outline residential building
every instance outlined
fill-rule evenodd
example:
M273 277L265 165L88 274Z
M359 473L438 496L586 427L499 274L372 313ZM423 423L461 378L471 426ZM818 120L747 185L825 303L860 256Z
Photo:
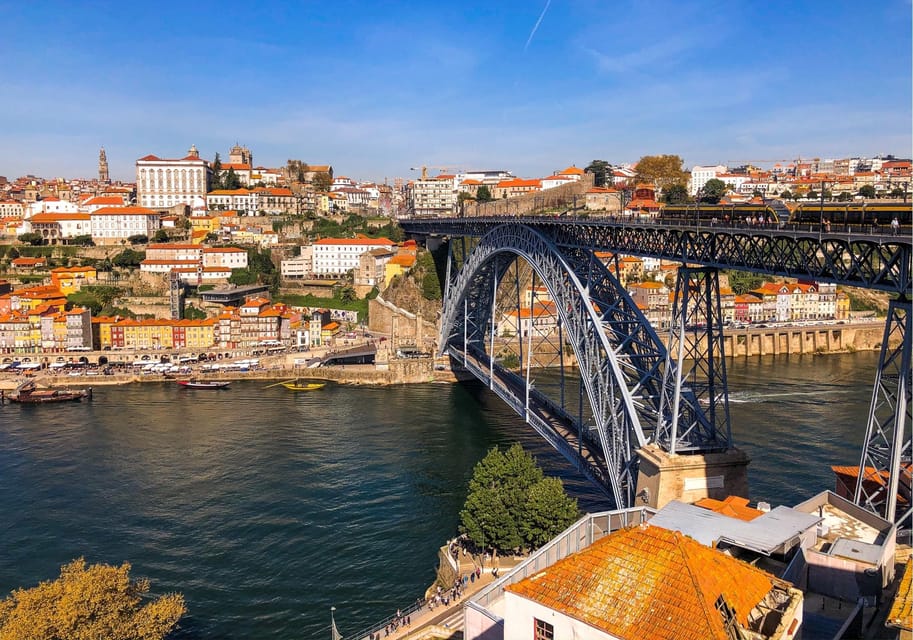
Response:
M621 212L621 195L619 191L610 187L592 187L585 193L586 205L586 209L590 211L596 210L605 212L609 214L617 214ZM545 180L543 180L543 188L545 188Z
M693 196L697 195L698 193L709 180L717 178L721 174L728 173L728 167L724 165L718 165L714 166L694 166L691 171L691 177L689 193Z
M372 239L362 235L356 238L325 238L313 243L313 272L319 276L331 276L335 277L344 275L350 271L358 269L360 256L364 253L376 249L392 249L396 244L385 238Z
M90 213L40 213L32 216L26 221L25 227L38 234L50 245L65 244L67 240L80 236L91 235L92 230Z
M52 285L58 288L64 295L68 295L81 289L84 284L94 284L97 279L97 268L89 266L76 266L72 267L59 267L51 270L51 281Z
M363 253L359 258L358 267L354 275L354 285L359 286L372 287L376 286L380 287L384 285L385 279L386 264L394 257L395 251L389 248L377 248Z
M161 226L160 217L157 211L143 207L105 207L90 213L91 234L94 241L98 244L105 244L114 241L124 240L135 235L144 235L151 238Z
M429 216L447 216L453 213L456 202L455 181L453 176L438 176L418 179L411 182L409 192L412 211L414 216L418 217Z
M192 145L186 157L179 159L163 159L153 155L148 155L136 161L137 202L139 206L155 209L166 209L179 205L190 205L195 197L205 197L211 183L212 171L208 163L200 157L196 147Z
M532 331L532 337L539 338L548 336L556 331L558 315L555 303L548 301L535 303L530 307L514 309L504 314L498 324L497 329L498 336L512 336L528 337Z
M702 544L678 532L647 524L619 530L593 542L589 547L505 587L503 606L503 638L489 629L489 640L551 640L555 638L575 638L579 640L642 640L652 638L699 638L703 640L730 640L734 637L749 637L759 640L789 640L796 637L803 618L803 594L789 583L755 567ZM472 632L466 639L479 640Z

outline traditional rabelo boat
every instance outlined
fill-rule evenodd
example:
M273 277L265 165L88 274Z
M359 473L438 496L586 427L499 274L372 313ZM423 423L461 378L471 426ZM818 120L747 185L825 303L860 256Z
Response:
M202 381L190 379L191 380L177 380L178 384L186 388L193 389L212 390L225 389L229 387L230 383L229 381Z
M29 380L19 385L15 390L4 396L6 400L14 403L29 404L38 404L75 401L80 401L84 398L92 399L92 389L67 389L39 388L33 380Z
M321 389L325 386L325 383L310 383L304 382L304 383L297 381L282 382L281 385L287 389L294 391L311 391Z

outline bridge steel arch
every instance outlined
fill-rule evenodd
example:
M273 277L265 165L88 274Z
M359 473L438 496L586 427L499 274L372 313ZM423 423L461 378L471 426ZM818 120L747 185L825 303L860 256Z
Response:
M494 300L498 284L517 257L525 259L547 288L556 310L567 341L573 347L594 424L586 426L600 446L610 493L618 507L633 505L638 463L637 449L654 440L658 426L670 420L660 409L664 367L668 367L665 348L655 331L620 284L591 252L579 249L561 251L549 238L529 226L509 223L495 227L486 234L467 256L458 274L447 282L441 326L440 352L455 347L466 353L485 353L487 342L493 342ZM724 449L730 435L711 433L710 442L699 443L705 448ZM688 406L687 411L700 414L701 406Z

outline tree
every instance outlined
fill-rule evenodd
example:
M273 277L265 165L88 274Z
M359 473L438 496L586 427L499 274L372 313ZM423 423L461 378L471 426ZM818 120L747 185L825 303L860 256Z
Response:
M72 237L69 241L70 245L83 246L95 246L92 236L88 234L79 235Z
M657 156L644 156L638 162L636 168L636 181L654 184L659 188L664 189L673 184L686 184L690 175L682 169L683 161L678 155L659 155Z
M340 288L338 294L339 299L343 302L351 302L357 299L357 294L355 288L347 285Z
M609 172L611 171L611 166L607 161L601 160L594 160L584 169L588 173L593 174L594 178L594 186L603 187L607 185Z
M187 610L182 594L169 594L154 598L149 597L150 583L146 579L132 580L129 575L131 564L125 563L119 567L103 564L87 566L84 559L79 558L61 567L60 577L52 581L46 581L30 589L18 589L0 603L0 639L35 640L58 638L122 640L161 640L172 631Z
M18 236L18 238L21 242L35 246L39 246L43 244L43 239L40 233L29 232L28 233L24 233Z
M257 284L257 276L248 269L233 269L231 275L228 280L230 284L239 285Z
M518 443L504 451L494 447L476 466L469 484L469 492L460 517L460 530L479 548L497 551L510 551L524 546L529 548L539 546L571 524L577 517L577 502L566 497L559 480L545 479L534 458L524 451Z
M841 192L837 194L836 200L839 202L845 202L853 200L853 195L845 191L841 191Z
M314 175L312 182L315 189L319 192L324 193L329 191L332 185L332 179L328 172L319 172Z
M765 281L763 276L743 271L726 271L729 281L730 286L734 293L738 295L743 295L761 286Z
M442 299L442 293L438 276L436 272L432 270L433 271L426 271L422 278L422 294L425 299L434 301Z
M809 190L806 195L806 198L813 200L814 200L818 199L819 195L817 191L811 190Z
M560 479L548 477L541 480L530 488L525 506L525 514L520 526L522 537L529 548L539 548L576 521L579 516L577 501L567 496Z
M216 151L212 166L212 175L211 190L222 189L222 178L221 174L222 170L222 165L219 153Z
M858 195L866 199L874 199L876 196L875 186L866 184L860 187L858 191Z
M664 190L663 195L663 200L668 204L682 204L689 201L689 197L687 189L684 184L678 183L677 184L673 184Z
M903 189L898 187L896 187L891 190L890 195L893 198L900 198L904 197L905 193Z
M728 189L727 185L719 179L714 178L707 181L699 192L701 203L718 204Z
M136 251L132 249L126 249L112 258L112 262L115 266L119 267L134 268L139 267L140 263L145 259L145 252L141 251Z
M477 191L476 197L479 202L490 202L493 198L490 190L487 185L480 185Z
M794 196L793 195L789 190L785 190L778 195L784 200L788 200L792 198Z
M169 240L169 236L167 232L163 229L158 229L154 235L152 239L156 242L166 242Z
M67 296L67 302L69 307L82 307L90 309L92 316L98 316L104 305L98 297L89 291L76 291Z
M127 238L127 240L131 245L144 244L148 243L148 236L144 234L135 234L137 235L132 235Z
M235 172L233 167L230 167L225 177L224 178L222 188L228 190L234 190L240 188L242 185L240 179Z
M194 320L201 320L206 318L207 316L206 312L192 305L188 305L185 309L183 314L185 319Z

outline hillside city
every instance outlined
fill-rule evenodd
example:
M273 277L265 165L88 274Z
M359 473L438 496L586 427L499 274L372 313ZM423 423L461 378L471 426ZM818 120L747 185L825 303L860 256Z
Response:
M291 160L277 169L256 165L251 150L236 143L224 162L218 153L208 162L193 145L182 158L169 159L150 154L135 160L135 183L111 180L105 149L99 151L97 177L90 179L0 178L0 352L9 354L95 350L309 348L339 344L368 325L367 303L404 276L419 270L419 287L427 300L440 300L441 293L428 252L402 237L397 218L538 213L619 216L650 220L672 205L714 208L727 220L726 205L775 202L784 212L808 202L907 201L912 161L895 157L781 160L765 168L753 164L683 167L679 156L648 156L629 166L596 160L584 168L572 165L540 178L519 178L507 170L468 170L458 167L415 167L416 176L381 184L339 176L332 165ZM854 304L853 294L828 283L771 281L735 275L720 288L723 319L730 328L780 323L842 323L866 305ZM653 259L598 253L657 329L669 326L677 264ZM557 319L547 291L527 289L524 304L497 319L498 335L550 334ZM228 302L207 300L207 294L227 289L240 292ZM762 214L746 222L765 226L775 222Z

